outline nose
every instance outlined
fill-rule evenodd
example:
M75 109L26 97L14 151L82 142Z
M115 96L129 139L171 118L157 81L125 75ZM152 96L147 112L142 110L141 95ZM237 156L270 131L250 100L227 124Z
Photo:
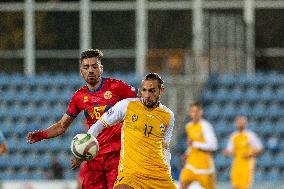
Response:
M93 72L94 70L94 69L91 65L88 70L89 72Z
M150 93L147 91L145 91L145 93L144 97L148 99L150 98Z

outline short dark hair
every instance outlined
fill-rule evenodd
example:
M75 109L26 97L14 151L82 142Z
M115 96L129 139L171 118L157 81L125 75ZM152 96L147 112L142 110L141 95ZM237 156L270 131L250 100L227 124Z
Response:
M94 57L99 59L97 60L101 60L103 56L103 54L101 50L97 49L88 49L84 51L81 53L80 59L80 63L82 63L83 60L87 58L92 58Z
M202 109L202 104L200 102L196 101L191 103L190 102L190 107L195 107L193 106L200 108L198 109Z
M157 80L159 84L159 88L164 87L164 85L163 87L164 82L160 76L161 75L159 75L156 73L148 73L144 78L143 80Z

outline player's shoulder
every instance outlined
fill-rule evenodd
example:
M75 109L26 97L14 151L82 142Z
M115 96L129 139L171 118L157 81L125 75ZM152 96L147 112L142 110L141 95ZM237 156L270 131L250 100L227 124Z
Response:
M239 132L237 131L233 131L230 136L230 138L234 138L239 135Z
M118 102L119 103L122 105L127 105L132 102L140 102L140 99L138 98L128 98L124 99Z
M129 85L124 81L119 79L107 77L108 78L103 78L105 83L111 84L124 85Z
M256 137L257 136L256 133L248 129L247 129L243 132L249 137Z
M169 113L171 117L174 117L174 114L172 110L166 106L161 103L159 103L159 108L168 113Z
M88 88L87 85L85 85L81 87L74 92L74 96L79 95L83 93L87 93L88 92Z
M201 125L204 127L211 128L209 129L213 128L213 127L210 122L203 118L203 119L200 120Z

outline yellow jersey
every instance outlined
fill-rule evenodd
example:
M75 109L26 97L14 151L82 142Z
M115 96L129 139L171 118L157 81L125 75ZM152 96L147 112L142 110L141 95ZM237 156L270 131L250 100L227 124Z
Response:
M247 159L246 160L245 155L249 153L254 149L263 149L262 144L260 140L256 134L251 131L247 130L245 130L241 132L237 131L231 134L229 141L226 148L229 152L233 153L234 158L235 160L246 161L253 160L254 158Z
M102 127L108 127L117 123L118 122L123 122L121 142L121 153L118 171L118 177L122 174L133 175L137 175L137 177L148 179L152 179L158 182L163 180L172 181L170 166L170 158L169 145L173 131L174 121L174 114L170 109L160 103L158 107L154 108L148 108L142 103L140 98L129 98L119 102L103 115L100 120L93 125L88 132L96 136L102 129Z
M187 158L185 167L190 170L196 174L209 174L214 173L214 163L211 152L216 150L217 148L217 139L214 131L213 128L210 123L203 119L197 123L190 122L186 125L185 129L189 140L192 141L192 145L188 147L187 154Z

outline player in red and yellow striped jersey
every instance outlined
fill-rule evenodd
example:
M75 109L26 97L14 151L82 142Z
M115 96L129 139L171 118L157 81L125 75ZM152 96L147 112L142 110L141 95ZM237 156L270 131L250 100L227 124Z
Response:
M249 189L251 186L253 180L255 164L255 158L262 153L263 149L261 142L255 133L246 129L247 122L247 118L243 116L238 116L235 120L235 124L237 129L238 130L231 134L229 141L226 148L223 152L224 155L229 156L233 156L234 158L231 169L231 184L234 189Z
M199 182L202 187L206 189L211 189L215 188L215 173L214 163L212 155L212 152L217 149L217 140L213 129L210 123L202 118L202 105L197 102L190 105L189 114L192 119L185 127L187 135L188 144L189 144L187 151L184 156L186 160L185 165L181 172L180 177L180 181L181 189L187 189L189 185L195 181Z

